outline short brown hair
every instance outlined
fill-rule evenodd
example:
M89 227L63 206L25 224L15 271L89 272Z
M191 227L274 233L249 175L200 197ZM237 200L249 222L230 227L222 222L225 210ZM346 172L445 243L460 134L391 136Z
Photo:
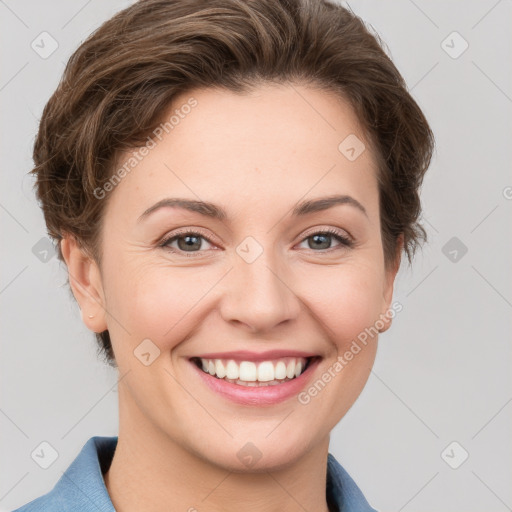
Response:
M36 194L43 211L49 235L57 242L58 258L63 261L59 240L71 235L101 265L100 233L106 200L98 200L94 192L111 177L113 165L121 153L140 144L158 124L162 115L176 95L196 87L218 87L242 93L261 83L303 83L331 91L350 102L377 157L381 230L386 267L395 261L398 237L402 234L409 264L419 243L427 240L427 233L418 221L421 210L419 191L434 149L434 137L422 111L408 92L402 76L382 48L380 40L351 10L325 0L140 0L104 23L76 50L69 60L60 83L44 108L33 152ZM109 364L116 367L109 332L96 333L99 346Z

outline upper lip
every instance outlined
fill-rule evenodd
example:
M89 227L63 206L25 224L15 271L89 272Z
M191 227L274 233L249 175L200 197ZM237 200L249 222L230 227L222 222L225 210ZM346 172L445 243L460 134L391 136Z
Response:
M288 357L297 357L308 358L318 356L320 355L309 352L294 350L277 349L261 352L256 352L244 350L225 352L206 353L193 356L204 359L230 359L244 361L264 361Z

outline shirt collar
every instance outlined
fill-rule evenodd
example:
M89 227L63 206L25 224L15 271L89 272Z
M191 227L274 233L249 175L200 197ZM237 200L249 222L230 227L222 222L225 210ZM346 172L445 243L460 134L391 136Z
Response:
M328 454L326 493L326 495L330 512L379 512L371 507L355 482L344 468L339 463L331 453Z
M114 508L104 482L103 475L108 469L112 460L117 443L118 437L94 436L87 441L81 451L50 492L42 496L13 512L29 512L43 509L49 512L64 510L79 510L85 512L115 512ZM378 512L371 508L358 487L346 471L336 460L333 455L328 453L326 496L330 512Z

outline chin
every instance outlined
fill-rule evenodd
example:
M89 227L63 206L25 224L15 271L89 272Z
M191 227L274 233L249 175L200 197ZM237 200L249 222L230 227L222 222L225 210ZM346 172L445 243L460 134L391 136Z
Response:
M237 441L231 440L222 446L223 450L217 450L213 453L208 453L208 459L213 463L229 471L240 473L262 473L270 471L278 471L292 465L308 452L311 446L304 438L296 439L284 438L276 435L274 439L269 438L265 438L266 433L252 438L245 436L243 441Z

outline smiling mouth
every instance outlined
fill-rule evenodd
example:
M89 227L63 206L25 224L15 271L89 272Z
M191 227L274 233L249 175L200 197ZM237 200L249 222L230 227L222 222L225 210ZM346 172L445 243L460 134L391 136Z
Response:
M231 383L250 387L271 386L278 385L293 380L303 374L312 363L322 358L319 356L311 357L287 357L256 363L252 361L236 361L232 359L204 359L197 357L190 358L190 361L196 365L203 372L217 379L226 381Z

